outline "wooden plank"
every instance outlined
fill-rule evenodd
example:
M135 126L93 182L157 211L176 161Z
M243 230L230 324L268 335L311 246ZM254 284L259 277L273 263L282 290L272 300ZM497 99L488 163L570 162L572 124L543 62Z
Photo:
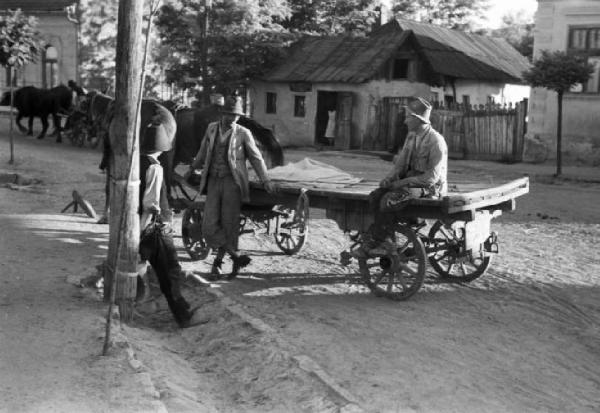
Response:
M529 191L529 178L521 178L510 183L480 191L471 192L459 195L453 195L444 197L445 212L452 213L473 209L481 208L496 203L500 203L528 193Z

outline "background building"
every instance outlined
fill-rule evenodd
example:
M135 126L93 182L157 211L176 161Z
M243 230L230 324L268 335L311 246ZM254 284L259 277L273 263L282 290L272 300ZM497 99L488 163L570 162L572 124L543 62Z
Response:
M16 79L12 79L15 86L23 86L28 85L45 88L67 83L69 79L78 80L78 37L77 24L68 11L69 6L74 4L75 0L1 0L0 5L0 13L4 13L10 10L20 9L27 15L35 16L38 20L37 28L40 33L46 47L36 61L25 66L18 71ZM0 89L5 90L10 84L9 72L3 68L0 71Z
M402 125L397 119L399 109L408 97L417 95L446 106L460 104L464 106L488 104L513 104L529 96L529 87L522 84L521 73L530 67L528 61L504 40L457 31L428 24L396 19L380 27L367 37L323 37L307 38L295 45L284 63L270 72L262 79L253 80L250 89L252 115L258 122L273 129L279 141L286 146L302 146L327 143L326 134L330 117L334 114L336 128L334 146L340 149L362 148L389 150L394 146L394 136L379 136L387 129L382 124Z
M579 85L563 96L563 156L566 161L581 161L600 165L600 0L538 0L538 7L535 17L534 48L534 59L540 56L541 50L558 50L586 56L596 69L589 81L583 85ZM551 156L555 158L557 118L557 100L556 93L542 88L534 88L531 93L529 113L528 138L538 150L532 150L530 157L540 156L539 151L540 147Z

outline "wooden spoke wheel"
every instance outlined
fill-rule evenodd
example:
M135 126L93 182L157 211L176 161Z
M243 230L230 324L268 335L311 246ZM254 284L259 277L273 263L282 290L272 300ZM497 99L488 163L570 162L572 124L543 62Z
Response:
M383 248L386 252L380 255L358 259L360 273L364 282L374 295L400 301L408 299L420 289L424 281L426 266L426 255L424 245L413 230L405 226L398 225L395 230L395 243L387 245Z
M182 219L182 237L184 246L192 260L204 260L209 254L211 249L207 245L202 233L203 204L198 203L194 203L185 209Z
M490 265L492 260L492 256L484 252L482 247L479 251L465 251L465 222L459 221L449 224L445 224L441 221L436 221L429 233L428 251L430 252L429 261L437 273L443 278L458 282L468 282L472 281L485 273Z
M277 209L278 215L276 219L276 227L274 235L277 246L287 255L293 255L300 251L304 244L307 236L309 215L309 202L306 194L303 191L298 198L295 209L289 208L281 208Z
M82 147L87 139L87 131L83 128L77 127L75 126L69 130L68 130L66 134L72 145Z

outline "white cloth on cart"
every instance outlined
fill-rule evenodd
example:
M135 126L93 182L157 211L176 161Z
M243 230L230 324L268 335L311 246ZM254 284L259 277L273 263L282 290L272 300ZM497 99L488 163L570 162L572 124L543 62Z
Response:
M306 186L324 188L339 188L358 183L362 181L362 178L358 178L331 165L309 158L305 158L300 161L277 167L267 171L269 178L276 181L285 181L297 183L301 183Z

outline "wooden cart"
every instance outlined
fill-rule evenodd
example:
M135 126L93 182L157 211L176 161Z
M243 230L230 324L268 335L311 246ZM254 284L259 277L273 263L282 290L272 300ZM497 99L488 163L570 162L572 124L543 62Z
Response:
M324 209L328 218L333 219L343 231L349 233L352 244L349 250L341 253L341 265L348 265L355 259L362 279L374 294L397 300L405 300L417 292L423 283L428 262L441 277L458 282L470 282L485 273L498 249L497 235L491 231L491 220L503 212L515 210L515 199L529 192L529 178L521 178L492 187L476 183L450 183L448 195L440 199L414 199L397 217L393 240L388 240L379 247L365 253L361 247L374 216L369 208L369 193L377 187L377 182L363 182L336 189L326 189L290 182L278 182L279 188L277 194L267 194L259 183L251 183L251 204L242 207L242 233L246 231L244 226L250 220L264 224L266 230L273 233L278 246L285 254L296 254L307 239L310 208ZM187 250L193 259L203 259L210 253L202 238L201 225L203 202L194 202L185 210L182 225L182 236ZM426 220L434 221L427 233L423 232L427 226Z

